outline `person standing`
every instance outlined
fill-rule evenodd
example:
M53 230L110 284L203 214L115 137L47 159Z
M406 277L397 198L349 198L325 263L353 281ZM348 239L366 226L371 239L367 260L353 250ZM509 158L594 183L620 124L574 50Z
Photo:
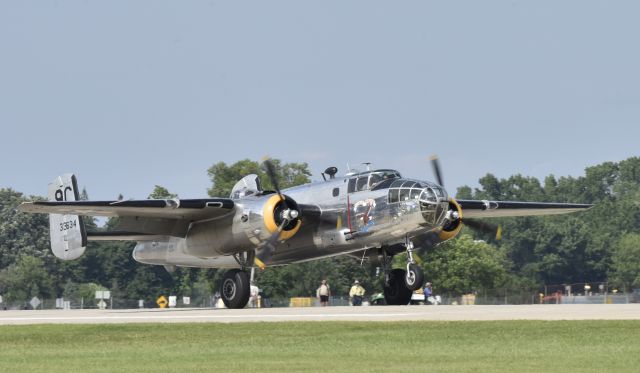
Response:
M320 286L317 290L316 294L321 306L324 307L328 305L328 303L330 295L330 288L326 280L322 280Z
M358 280L355 280L353 285L350 290L349 295L353 306L361 306L362 304L362 300L365 293L365 289L361 286Z
M425 303L423 304L427 305L431 303L433 301L428 299L431 297L432 297L433 293L432 290L432 286L431 282L427 282L424 287L423 291L425 299L424 298Z

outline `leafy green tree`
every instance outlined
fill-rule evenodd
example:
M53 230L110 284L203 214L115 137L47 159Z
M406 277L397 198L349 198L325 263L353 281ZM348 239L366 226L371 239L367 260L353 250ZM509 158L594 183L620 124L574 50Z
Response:
M222 162L217 163L208 169L208 173L213 183L212 187L208 190L208 194L213 197L228 197L235 183L245 176L252 174L257 174L264 189L273 189L270 181L259 162L246 159L237 162L229 166ZM272 159L278 179L281 188L286 188L310 182L310 178L311 174L306 163L283 163L277 159Z
M507 271L509 264L503 251L483 241L474 240L471 236L464 234L453 240L448 241L429 251L424 259L423 265L427 281L431 281L439 293L447 293L459 295L485 289L493 289L504 285L507 278Z
M23 255L16 262L0 272L0 288L8 302L17 301L22 301L26 302L33 297L38 297L42 299L53 297L55 293L52 279L48 272L43 270L44 264L42 259L33 256Z
M15 262L22 256L32 256L41 258L47 255L49 246L49 233L48 229L49 223L47 215L43 214L29 214L21 213L15 209L22 203L28 200L20 193L11 189L3 189L0 189L0 268L5 268Z
M154 189L150 195L146 198L151 199L171 199L176 198L179 196L177 194L171 193L164 187L159 185L155 185Z
M94 283L76 283L68 280L64 287L63 293L62 294L64 298L71 299L78 301L82 298L88 303L95 298L95 292L100 290L104 290L104 287L98 284Z
M625 289L640 288L640 234L636 233L624 235L618 243L612 256L612 270L610 276L611 281L616 285L620 286Z

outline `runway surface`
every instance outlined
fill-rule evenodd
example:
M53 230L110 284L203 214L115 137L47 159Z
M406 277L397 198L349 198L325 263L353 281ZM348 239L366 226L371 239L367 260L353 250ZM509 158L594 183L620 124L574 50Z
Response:
M640 304L572 305L521 305L477 306L398 306L281 308L231 310L227 309L142 309L120 310L46 310L24 311L0 311L0 325L41 324L161 323L206 322L233 323L238 322L322 321L458 321L505 320L640 320Z

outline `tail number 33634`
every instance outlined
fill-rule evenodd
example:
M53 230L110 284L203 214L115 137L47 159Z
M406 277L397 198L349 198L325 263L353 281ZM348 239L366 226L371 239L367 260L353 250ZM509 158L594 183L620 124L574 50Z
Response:
M74 228L78 225L77 224L76 220L70 220L72 221L68 221L62 222L60 224L60 230L61 232L67 230Z

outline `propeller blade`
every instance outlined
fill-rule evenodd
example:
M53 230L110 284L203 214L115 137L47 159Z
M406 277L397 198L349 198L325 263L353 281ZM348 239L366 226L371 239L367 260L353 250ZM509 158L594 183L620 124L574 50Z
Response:
M272 161L268 158L266 158L263 162L264 167L266 173L274 188L277 193L277 194L281 195L278 179L276 174L276 170L275 166Z
M432 166L436 179L437 183L441 186L445 186L444 185L443 179L437 155L433 155L430 157Z
M501 226L474 219L463 219L463 223L470 228L479 232L492 234L496 240L500 240L502 236L502 230Z
M284 219L283 221L275 232L264 242L262 246L258 249L254 259L254 262L262 271L270 261L273 254L275 250L276 245L280 235L286 225L289 221Z
M276 192L280 197L284 204L287 209L290 208L280 190L278 179L275 166L271 160L266 156L263 162L266 173L274 188Z
M283 221L278 228L278 230L274 232L258 249L255 257L253 261L260 269L264 269L267 265L266 264L270 261L274 251L276 250L276 244L281 233L287 221Z

